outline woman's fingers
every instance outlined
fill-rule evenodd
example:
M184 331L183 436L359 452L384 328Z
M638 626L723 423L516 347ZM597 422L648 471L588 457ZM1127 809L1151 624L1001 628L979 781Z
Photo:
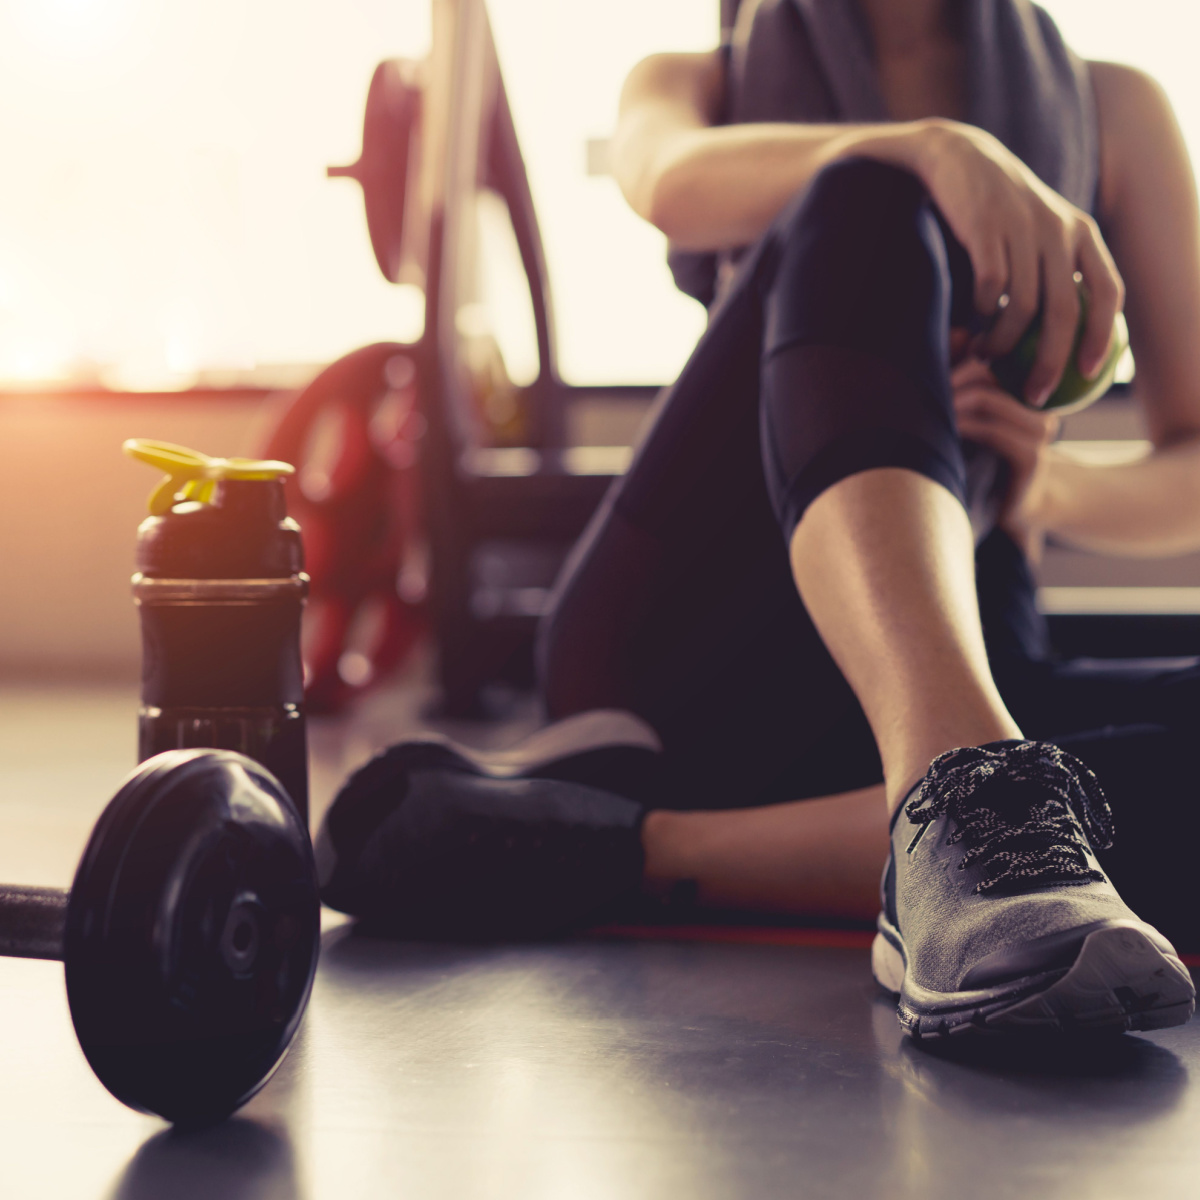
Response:
M1001 301L1008 291L1010 271L1006 243L1001 230L988 229L980 232L971 245L967 246L973 269L975 294L974 298L976 310L986 316L999 313Z
M950 382L955 393L969 384L982 384L994 389L998 386L990 367L986 362L976 357L972 356L963 359L953 366L950 373Z
M998 452L1020 471L1031 468L1044 447L1057 436L1061 420L1054 414L1037 411L1018 401L992 384L968 383L956 390L954 400L956 426L960 437L986 446Z
M978 414L960 414L956 420L960 438L988 447L1008 462L1013 471L1015 480L1023 480L1035 469L1046 442L1045 437L1031 436L1028 431L1006 422L993 420Z
M967 418L959 421L959 437L993 450L1020 471L1029 469L1037 460L1038 446L1006 427L990 422Z
M976 305L981 314L996 314L992 328L975 343L975 353L994 359L1011 351L1033 322L1041 317L1037 354L1025 386L1025 399L1036 408L1044 405L1059 383L1070 358L1079 328L1080 304L1076 272L1086 281L1090 301L1087 322L1079 351L1079 369L1092 378L1101 367L1109 349L1113 320L1123 302L1123 285L1095 223L1083 213L1035 194L1030 209L1019 204L998 209L986 229L979 229L968 248L975 274Z
M964 421L991 428L1006 428L1025 440L1038 445L1045 444L1057 435L1060 420L1054 413L1046 413L1030 408L992 384L967 383L955 390L954 403L956 419L961 431Z
M1003 392L994 385L971 380L955 391L954 399L956 424L960 437L991 449L1007 462L1010 468L1009 484L999 516L1000 525L1020 540L1026 538L1038 524L1037 514L1045 492L1038 479L1043 479L1046 446L1058 432L1059 419L1055 414L1036 411Z
M1123 286L1094 219L1053 192L994 138L980 130L950 123L932 127L921 175L950 228L968 252L974 273L974 302L979 315L993 320L989 331L970 342L970 353L994 359L1013 350L1040 312L1042 321L1036 358L1027 383L1026 396L1032 404L1043 405L1063 375L1078 333L1080 300L1074 274L1080 271L1091 298L1087 323L1080 343L1079 367L1093 378L1106 356L1114 318L1123 301ZM952 348L955 362L963 350L960 337Z
M1111 344L1114 320L1124 305L1124 283L1114 262L1094 224L1089 222L1085 225L1078 252L1078 262L1088 293L1087 323L1078 354L1078 367L1086 379L1094 378L1103 366Z
M950 361L952 365L960 363L968 356L972 339L971 331L963 327L952 327L949 332L949 343Z
M1033 235L1031 223L1020 221L1014 224L1007 247L1008 272L1007 301L983 342L982 350L990 357L997 357L1006 353L1014 347L1036 315L1039 303L1039 248Z
M1025 397L1029 404L1040 409L1047 401L1061 378L1074 345L1079 323L1080 306L1078 290L1074 279L1075 262L1066 245L1052 239L1042 253L1042 317L1037 354L1025 385Z

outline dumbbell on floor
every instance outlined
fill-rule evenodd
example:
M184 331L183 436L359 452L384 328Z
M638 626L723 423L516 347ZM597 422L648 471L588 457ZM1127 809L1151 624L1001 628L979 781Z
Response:
M315 972L319 943L319 905L309 837L283 787L255 761L230 751L168 751L147 760L126 780L96 823L70 889L0 886L0 955L63 960L71 1014L83 1053L103 1084L122 1102L178 1123L197 1124L220 1120L260 1089L282 1059L303 1014Z

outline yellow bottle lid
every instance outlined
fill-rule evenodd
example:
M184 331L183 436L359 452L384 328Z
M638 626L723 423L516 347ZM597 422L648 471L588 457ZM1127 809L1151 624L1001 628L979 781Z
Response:
M123 452L129 456L165 472L166 476L150 495L148 505L151 515L165 515L177 501L211 502L216 482L227 480L270 481L293 475L296 468L286 462L270 460L257 460L241 457L215 458L173 443L149 439L131 438L123 443Z

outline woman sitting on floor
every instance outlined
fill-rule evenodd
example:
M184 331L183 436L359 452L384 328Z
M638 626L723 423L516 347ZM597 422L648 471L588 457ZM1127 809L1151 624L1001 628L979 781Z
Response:
M1029 570L1046 535L1098 552L1157 556L1200 548L1200 236L1193 173L1162 90L1136 70L1076 59L1044 12L1022 0L746 0L732 48L646 59L625 84L613 169L632 207L670 237L679 279L710 303L710 323L679 379L663 395L629 473L616 484L569 561L538 649L549 729L498 767L436 742L401 744L362 770L342 789L317 842L327 901L411 935L531 935L592 919L638 889L704 904L858 920L880 914L872 964L910 1032L925 1035L983 1027L1161 1028L1189 1018L1195 990L1169 941L1134 910L1177 936L1193 936L1191 738L1200 707L1196 667L1062 663L1051 657ZM1057 418L1041 410L1072 358L1089 378L1105 361L1126 293L1141 405L1153 450L1135 464L1084 467L1053 449ZM1042 336L1022 403L999 388L989 368L1041 316ZM1101 784L1119 812L1122 839L1110 853L1111 814ZM1075 350L1081 279L1088 300L1085 333Z

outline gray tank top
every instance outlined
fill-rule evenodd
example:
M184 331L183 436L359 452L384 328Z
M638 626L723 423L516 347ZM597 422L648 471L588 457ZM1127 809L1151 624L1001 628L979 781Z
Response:
M1099 133L1095 102L1086 65L1067 47L1048 13L1028 0L959 0L967 58L967 120L994 135L1053 189L1084 211L1094 211L1099 167ZM722 123L777 122L882 122L889 119L876 76L870 31L855 0L742 0L727 59L725 104ZM707 305L713 299L717 274L717 256L671 251L670 261L678 286Z

